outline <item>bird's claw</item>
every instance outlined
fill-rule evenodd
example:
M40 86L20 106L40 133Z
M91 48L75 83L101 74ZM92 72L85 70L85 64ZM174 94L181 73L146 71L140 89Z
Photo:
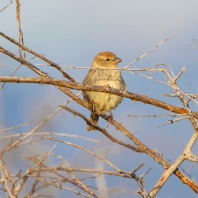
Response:
M90 102L89 106L89 110L90 108L92 112L96 112L96 105L95 107L96 103L97 102L91 101L93 102Z
M107 127L106 128L108 128L108 126L112 123L113 119L113 115L111 111L110 110L110 114L107 119L108 123Z

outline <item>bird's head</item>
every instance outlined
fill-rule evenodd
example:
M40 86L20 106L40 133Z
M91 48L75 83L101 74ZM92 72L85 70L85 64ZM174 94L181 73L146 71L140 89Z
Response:
M116 55L114 53L110 52L102 52L95 56L95 58L93 60L92 64L92 68L117 68L118 62L119 64L122 60L120 58L116 57Z

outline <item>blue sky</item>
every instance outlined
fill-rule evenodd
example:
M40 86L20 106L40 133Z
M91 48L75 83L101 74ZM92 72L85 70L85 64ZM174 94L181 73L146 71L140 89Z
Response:
M166 42L153 52L136 63L132 68L139 68L152 67L160 63L170 64L176 75L184 65L187 70L178 82L183 92L191 82L190 93L197 93L197 63L198 51L189 46L197 44L191 41L198 38L198 14L197 10L198 1L194 0L187 1L181 0L169 1L146 0L133 1L124 0L94 1L89 0L79 1L75 0L71 1L61 0L57 1L47 0L39 0L29 1L21 0L21 19L25 45L38 53L43 54L52 61L61 65L84 66L90 66L94 56L101 51L112 51L123 60L118 67L123 67L158 44L166 38L175 35L175 37ZM125 126L143 142L152 149L156 149L163 154L165 159L174 160L180 155L193 132L193 130L188 121L184 121L159 128L168 118L159 118L155 119L149 118L142 119L123 116L123 114L143 115L167 113L164 110L124 99L124 101L113 113L115 119L120 121ZM13 133L26 132L35 126L68 98L53 87L48 86L17 84L6 84L4 88L0 93L0 127L4 128L20 124L31 120L35 122L26 128L17 129ZM106 156L123 170L132 170L142 162L146 164L146 168L153 166L152 171L146 176L145 187L149 192L163 171L161 166L153 162L151 158L143 154L137 154L129 150L119 147L120 152ZM100 133L86 133L85 122L63 110L47 124L40 129L40 131L50 131L62 133L68 133L100 139L105 139ZM182 104L176 99L162 97L161 94L170 93L170 88L150 80L131 74L123 72L123 76L126 82L129 91L150 96L178 106ZM196 197L195 193L179 181L176 177L172 176L159 193L157 197ZM0 31L14 38L18 39L18 32L15 11L15 2L0 14ZM20 64L0 53L0 75L7 76ZM63 155L75 165L82 154L69 147L65 151L63 146L59 145L55 152ZM107 178L107 185L117 187L121 186L129 190L137 189L136 184L124 180ZM67 69L66 71L81 83L88 70L75 70ZM18 49L12 44L0 37L1 46L18 55ZM79 140L70 140L95 151L101 146ZM23 66L17 72L14 76L37 76ZM62 78L61 74L52 68L42 67L51 77ZM130 141L110 126L108 131L124 141L130 143ZM71 107L89 116L89 112L75 104L71 103ZM190 172L197 181L197 167ZM10 2L1 0L0 9ZM32 63L42 63L41 59L33 59ZM197 106L191 104L192 111L198 111ZM100 119L100 124L103 128L107 124ZM183 166L187 169L191 164L186 162ZM159 74L153 75L164 80L163 76ZM132 197L126 193L122 197ZM194 151L196 155L197 144L195 145ZM101 145L105 148L109 149L108 145ZM36 153L36 146L32 145ZM43 144L41 150L45 151ZM27 58L33 57L28 54ZM117 197L121 197L118 193Z

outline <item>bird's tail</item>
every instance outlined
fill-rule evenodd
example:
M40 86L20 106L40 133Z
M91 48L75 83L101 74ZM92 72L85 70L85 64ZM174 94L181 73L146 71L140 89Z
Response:
M98 125L98 121L99 117L96 113L95 115L92 111L90 118L90 120L93 124ZM89 131L93 130L97 131L97 129L96 129L92 126L88 124L87 125L87 131Z

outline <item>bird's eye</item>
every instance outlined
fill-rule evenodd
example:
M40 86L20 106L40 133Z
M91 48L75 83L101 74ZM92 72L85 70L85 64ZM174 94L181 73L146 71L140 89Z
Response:
M108 59L107 57L106 61L110 61L109 57Z

